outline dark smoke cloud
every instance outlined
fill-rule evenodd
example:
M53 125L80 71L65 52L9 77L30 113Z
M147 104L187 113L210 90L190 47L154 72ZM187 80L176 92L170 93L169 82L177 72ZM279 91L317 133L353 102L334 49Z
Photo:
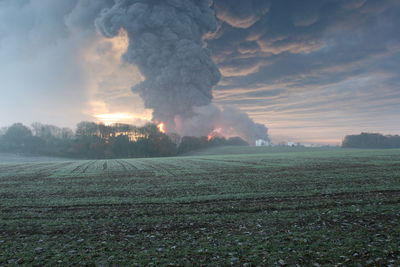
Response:
M124 58L128 62L138 65L141 72L147 79L132 89L143 98L146 107L154 110L154 119L171 123L176 115L187 116L193 116L192 106L210 105L212 98L212 87L218 83L220 76L218 69L210 57L210 53L204 46L202 38L205 33L216 30L216 22L214 14L206 1L126 1L117 1L112 8L105 10L97 21L98 28L106 37L115 37L122 28L127 32L130 39L130 44Z
M125 61L137 65L145 78L143 82L133 88L133 92L138 92L145 102L145 107L153 110L153 120L167 123L168 130L190 135L208 134L215 127L229 127L231 135L237 134L251 142L258 138L267 139L266 135L267 129L254 123L247 115L235 109L229 109L220 110L211 104L212 100L212 88L220 81L220 72L211 57L210 51L205 47L204 36L217 29L217 21L210 1L186 0L156 0L152 1L134 0L119 0L110 8L104 10L96 21L96 25L102 34L110 38L118 35L121 30L125 30L129 37L130 41L128 50L124 56Z

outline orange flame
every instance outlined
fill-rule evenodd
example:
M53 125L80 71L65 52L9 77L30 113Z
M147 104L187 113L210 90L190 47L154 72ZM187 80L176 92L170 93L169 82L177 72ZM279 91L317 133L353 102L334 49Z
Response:
M210 133L209 134L207 137L208 141L210 141L214 138L221 136L221 133L222 129L220 128L216 128L218 129L215 129Z
M158 124L157 127L161 133L166 133L165 124L162 122Z

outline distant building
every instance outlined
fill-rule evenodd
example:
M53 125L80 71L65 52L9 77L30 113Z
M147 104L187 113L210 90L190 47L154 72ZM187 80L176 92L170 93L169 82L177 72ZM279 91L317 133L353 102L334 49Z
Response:
M286 146L293 147L304 147L309 148L320 147L320 145L308 143L303 143L291 142L287 142Z
M303 145L303 143L300 145L308 148L313 148L318 147L320 146L316 144L304 143Z
M272 144L270 143L272 142L261 139L258 139L257 141L256 139L256 146L269 146Z

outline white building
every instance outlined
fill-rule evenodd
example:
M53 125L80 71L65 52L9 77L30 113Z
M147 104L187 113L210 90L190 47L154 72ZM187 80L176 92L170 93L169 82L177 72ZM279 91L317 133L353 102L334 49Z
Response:
M262 139L258 139L257 141L256 139L256 146L269 146L271 145L270 141L267 141Z

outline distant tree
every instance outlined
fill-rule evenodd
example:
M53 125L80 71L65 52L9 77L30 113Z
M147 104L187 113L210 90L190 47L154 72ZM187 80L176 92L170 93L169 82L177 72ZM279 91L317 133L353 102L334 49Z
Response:
M197 137L189 136L184 136L181 141L180 146L179 144L178 150L179 154L185 153L191 151L196 150L207 147L208 146L208 142L206 137L201 138Z
M100 135L101 138L106 139L110 138L113 132L113 127L107 126L103 124L98 124L98 128Z
M148 157L165 156L171 156L176 155L177 151L176 144L172 142L172 140L165 134L161 132L155 124L147 124L144 126L139 128L138 131L142 137L137 142L137 147L142 153Z
M233 137L229 138L226 142L227 145L236 146L249 146L249 142L248 144L246 141L239 137Z
M131 132L134 127L128 124L118 123L117 123L113 125L114 131L122 133L126 133Z
M232 145L248 145L245 141L238 137L231 138L227 140L222 137L215 137L209 140L207 137L194 137L186 136L182 138L176 134L163 134L155 124L150 123L140 127L120 123L108 126L101 123L87 122L80 122L75 133L70 128L60 128L56 126L39 123L35 123L31 124L32 130L21 124L15 124L1 132L0 137L0 150L21 153L30 153L51 156L83 158L110 158L141 157L157 157L172 156L182 153L213 146Z
M388 136L392 148L400 148L400 137L399 135L396 135L392 136Z
M168 133L168 135L171 141L177 146L180 144L182 138L179 134L175 133Z
M69 128L62 128L61 131L61 139L73 139L75 135L73 131Z
M33 135L44 139L57 138L61 138L62 136L62 129L56 126L52 125L47 125L36 122L35 124L34 122L31 126L33 130Z
M165 134L164 133L160 133L156 138L152 139L151 140L152 144L156 149L156 156L163 156L161 157L169 156L173 156L177 154L177 147L175 143Z
M43 124L39 122L36 122L31 124L32 129L32 133L35 137L36 136L40 137L44 135L43 133L43 129L44 125Z
M93 136L98 134L99 130L98 124L97 124L93 122L88 122L84 121L79 123L78 122L76 133L77 136Z
M216 136L208 140L208 146L214 147L218 146L222 146L227 145L227 141L226 138L218 136Z
M110 144L110 149L112 153L108 152L107 155L110 156L122 158L131 156L130 150L131 146L131 143L127 135L120 135L119 136L113 137L110 141L109 146Z
M8 128L4 136L7 140L14 141L18 142L22 140L26 140L26 139L31 137L32 135L32 133L30 129L21 123L16 123L14 124Z
M4 135L7 131L8 127L1 127L0 130L0 137L4 136Z
M381 134L375 133L362 133L359 135L349 135L345 137L342 143L342 147L349 148L400 148L400 137L396 135L397 136L385 136Z
M33 135L30 129L22 124L23 123L16 123L9 127L5 133L2 138L2 146L4 150L8 150L20 152L26 149L29 145L32 140Z
M81 135L75 140L74 141L72 145L71 156L81 158L104 158L105 151L107 147L106 141L101 138L101 137L94 135Z
M142 136L144 138L153 138L159 135L160 133L159 129L158 128L155 124L149 123L145 125L144 126L139 128L138 131Z

